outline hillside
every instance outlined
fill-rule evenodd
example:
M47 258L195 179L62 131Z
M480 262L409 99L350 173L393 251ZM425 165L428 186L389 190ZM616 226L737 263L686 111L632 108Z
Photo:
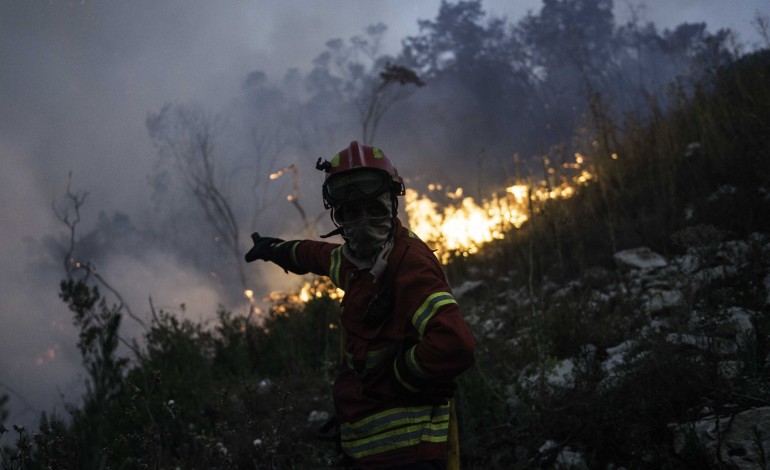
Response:
M481 359L463 387L464 436L469 468L535 468L767 468L770 445L770 237L770 143L765 130L770 122L769 101L770 53L764 51L723 70L666 114L656 114L651 122L610 123L599 118L593 157L599 179L570 200L551 202L532 213L530 222L510 238L484 249L478 256L455 261L450 267L461 302L480 339Z
M675 89L667 109L651 104L649 116L615 119L604 114L600 96L594 97L585 130L574 138L584 148L596 179L568 199L532 204L527 222L471 255L450 258L446 268L458 299L479 343L477 366L462 378L457 396L464 468L767 468L770 463L770 215L770 50L749 55L691 87ZM315 430L330 411L329 386L338 354L337 301L321 283L306 303L292 293L274 296L271 314L262 326L232 312L220 311L217 325L204 325L152 309L152 323L132 362L116 356L122 310L107 302L96 287L71 279L62 283L61 297L69 306L81 332L78 342L90 383L81 403L71 404L70 417L44 416L39 431L15 429L16 446L2 450L2 468L324 468L334 459L334 449L315 440Z

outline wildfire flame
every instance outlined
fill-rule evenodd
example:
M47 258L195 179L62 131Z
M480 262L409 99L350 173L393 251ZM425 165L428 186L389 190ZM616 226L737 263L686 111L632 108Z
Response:
M325 297L335 300L341 299L344 295L344 291L338 288L327 278L316 278L311 281L306 281L298 291L281 291L271 292L264 300L272 303L271 312L278 315L286 315L290 310L300 308L306 303L315 298L318 299Z
M577 187L585 185L595 179L595 174L582 168L585 159L579 152L575 157L575 162L562 165L564 169L574 170L576 174L570 178L563 177L560 184L553 186L544 181L537 185L517 184L507 187L502 195L494 194L488 199L477 201L470 197L464 197L462 187L443 194L444 199L450 199L450 203L441 205L428 195L420 195L417 191L408 189L406 193L406 209L410 229L436 249L436 254L443 263L447 263L452 256L468 256L475 253L485 244L505 237L505 233L522 226L530 217L530 200L533 205L550 200L570 198L575 194ZM429 192L445 190L442 185L431 184L427 187ZM548 174L556 174L555 168L548 168Z

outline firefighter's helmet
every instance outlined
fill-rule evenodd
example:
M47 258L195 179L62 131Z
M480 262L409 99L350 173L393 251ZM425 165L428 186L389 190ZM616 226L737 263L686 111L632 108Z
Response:
M331 161L323 161L319 158L315 168L326 172L323 188L323 199L325 208L338 207L348 202L376 197L384 192L389 191L396 196L405 194L405 187L403 181L392 162L380 148L360 144L354 140L350 145L332 157Z

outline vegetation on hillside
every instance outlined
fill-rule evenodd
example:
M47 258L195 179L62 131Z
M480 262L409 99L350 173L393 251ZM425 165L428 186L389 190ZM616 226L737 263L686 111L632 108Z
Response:
M475 288L458 296L479 340L478 366L463 377L458 397L465 468L527 468L559 465L564 456L550 451L557 448L579 451L590 468L689 468L696 461L705 469L712 465L696 439L674 453L670 424L697 418L699 410L727 406L748 407L770 404L770 316L765 278L770 268L770 142L766 132L770 117L770 51L764 50L719 69L691 89L673 88L674 105L664 112L651 102L651 113L617 122L604 113L601 95L592 96L590 117L574 143L585 148L599 178L572 198L539 207L523 227L471 257L453 259L447 270L455 287L473 280ZM15 433L16 444L2 451L2 468L322 468L335 458L334 449L315 440L315 429L331 407L329 393L338 353L337 302L323 295L303 304L279 298L262 326L230 312L220 311L214 324L201 324L152 309L152 322L129 360L117 355L122 306L109 303L90 277L63 280L60 293L81 333L78 342L88 377L88 388L80 403L71 403L68 416L42 415L39 430L0 427L1 433ZM669 258L691 254L704 267L724 265L724 246L740 240L750 252L736 269L723 276L704 280L658 318L684 323L695 311L704 319L699 328L715 325L726 307L752 311L753 334L734 355L741 365L736 375L719 374L720 359L711 349L684 351L661 335L639 336L648 317L636 315L642 300L628 281L629 273L612 255L623 249L644 246ZM608 387L600 366L609 347L638 339L645 343L644 354ZM577 365L567 386L549 383L549 371L570 357ZM597 298L597 289L614 290Z

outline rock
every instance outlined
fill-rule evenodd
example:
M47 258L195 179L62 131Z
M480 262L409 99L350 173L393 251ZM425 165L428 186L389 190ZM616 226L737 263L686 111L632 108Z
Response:
M268 378L267 378L260 381L257 386L258 392L263 394L268 392L272 390L273 388L273 382Z
M546 384L555 388L569 388L575 385L575 370L576 368L574 359L567 358L559 361L547 368L544 372L544 379ZM526 390L533 390L537 385L541 379L539 367L532 365L521 372L519 380L520 386Z
M570 447L564 447L558 454L556 459L554 468L558 469L581 470L588 468L581 452L577 451L573 451Z
M647 290L643 297L644 301L643 306L644 311L649 314L655 313L663 310L678 306L684 301L684 295L678 290L667 290L656 288Z
M325 411L312 410L309 415L307 421L309 424L313 424L326 422L330 417L329 413Z
M583 456L579 451L574 451L568 446L560 449L556 441L548 440L538 449L540 456L551 456L555 454L555 458L551 467L555 469L569 469L573 470L588 469Z
M704 284L723 279L729 276L733 276L738 273L738 269L733 266L715 266L717 267L705 268L695 273L691 278L696 281L696 285L701 286Z
M740 307L731 307L722 311L727 317L727 324L733 328L733 331L737 338L747 335L752 335L754 332L754 326L752 322L752 319L755 314L751 311Z
M478 293L483 289L485 283L481 280L477 280L471 281L465 281L458 286L453 288L452 292L455 299L459 299L467 295L472 295Z
M732 415L710 416L694 422L681 424L669 424L669 428L674 434L674 449L677 454L681 454L687 445L689 438L695 438L698 444L704 447L704 454L710 458L715 468L746 469L757 469L767 464L767 458L765 454L770 447L770 407L762 407L736 413Z
M496 332L500 330L504 326L504 322L499 319L487 319L481 325L486 337L490 339L496 337Z
M614 254L614 259L618 262L632 268L647 270L657 268L664 267L668 264L665 258L646 247L639 247L637 248L624 250Z
M687 146L685 150L685 157L689 158L695 156L699 153L699 151L701 148L701 143L699 142L692 142L687 145Z
M570 387L574 385L575 373L575 364L573 360L568 358L558 362L549 374L547 375L546 380L550 385L561 387Z
M671 333L666 336L666 341L672 344L688 346L706 352L710 352L722 356L730 356L735 355L738 351L738 345L736 341L728 339L710 336L700 336L689 334Z
M708 197L708 202L714 202L720 200L725 199L726 196L731 196L735 194L737 190L734 186L728 185L721 186L713 193Z
M743 367L743 361L727 360L725 361L719 361L717 365L717 370L720 377L727 380L732 380L738 378Z
M691 274L696 271L702 267L702 262L701 257L696 255L697 254L689 253L678 257L671 261L676 266L679 271L685 274Z
M755 314L753 311L738 307L730 307L720 311L718 315L710 316L700 313L694 312L691 317L688 323L690 328L702 331L706 331L710 337L717 337L732 340L739 344L743 345L748 337L753 337L755 330L752 320Z

